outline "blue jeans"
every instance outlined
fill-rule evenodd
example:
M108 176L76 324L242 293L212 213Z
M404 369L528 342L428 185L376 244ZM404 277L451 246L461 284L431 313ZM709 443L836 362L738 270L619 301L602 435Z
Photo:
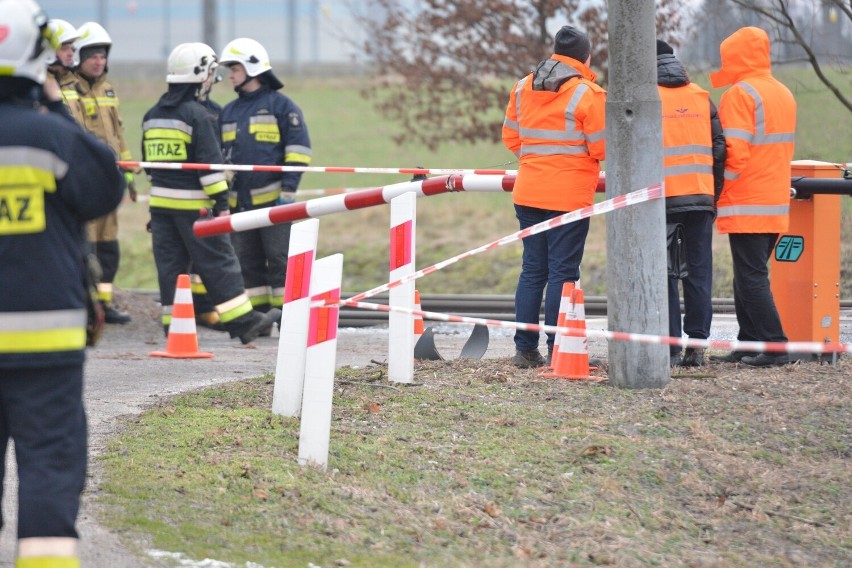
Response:
M579 280L580 272L579 268L583 255L585 242L589 227L589 218L578 221L523 238L522 267L515 295L515 313L517 322L538 324L541 305L545 287L547 287L544 312L546 325L557 325L562 286L566 282ZM544 221L560 216L566 212L540 209L515 204L515 209L520 228L524 229ZM517 330L514 337L516 349L522 351L538 350L539 332ZM547 348L553 348L554 334L547 333Z
M709 337L713 313L712 306L712 272L713 268L712 245L713 213L708 210L667 214L667 223L681 223L684 228L684 237L688 269L688 277L682 280L684 303L683 327L681 324L681 317L678 284L678 279L668 278L669 334L680 339L683 330L689 338L705 339ZM676 354L682 351L680 347L670 346L670 354Z

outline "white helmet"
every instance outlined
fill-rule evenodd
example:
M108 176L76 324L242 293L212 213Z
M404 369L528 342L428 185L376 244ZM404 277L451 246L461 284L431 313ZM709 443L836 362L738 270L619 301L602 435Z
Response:
M180 44L170 54L167 65L167 83L204 83L211 75L218 66L215 50L205 44L196 42Z
M77 30L67 21L59 19L51 19L48 24L53 40L61 46L67 43L76 41L79 37ZM61 64L61 62L54 52L54 57L48 61L49 65ZM74 65L77 63L75 50Z
M0 76L24 77L43 85L47 70L47 61L54 53L59 44L53 41L48 26L48 17L33 0L0 0Z
M100 46L105 47L108 56L112 42L111 38L104 28L99 24L95 22L86 22L77 29L79 37L75 42L75 47L78 54L84 49L88 47L93 47Z
M283 84L273 73L267 52L259 42L248 38L238 38L228 43L223 50L219 64L226 65L238 63L244 66L247 77L246 82L252 78L260 78L275 91L282 88ZM237 86L235 90L240 91L241 86Z
M222 65L234 63L239 63L243 65L248 76L252 78L272 69L267 51L263 47L260 43L252 39L246 38L238 38L228 43L223 50L219 60Z

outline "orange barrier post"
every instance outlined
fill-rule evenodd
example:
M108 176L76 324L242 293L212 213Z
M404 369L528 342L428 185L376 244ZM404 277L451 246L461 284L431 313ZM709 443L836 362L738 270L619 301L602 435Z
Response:
M213 353L199 352L198 340L189 274L180 274L178 278L172 310L172 314L165 351L150 352L150 356L173 358L213 358Z
M790 341L839 343L840 281L840 195L815 194L805 199L791 199L788 231L780 236L771 259L771 288L784 330ZM821 178L840 178L838 165L810 160L792 161L792 175L796 177Z
M425 331L424 321L422 316L418 314L414 314L414 344L416 345L418 341ZM414 309L422 312L421 299L419 291L415 289L414 294Z

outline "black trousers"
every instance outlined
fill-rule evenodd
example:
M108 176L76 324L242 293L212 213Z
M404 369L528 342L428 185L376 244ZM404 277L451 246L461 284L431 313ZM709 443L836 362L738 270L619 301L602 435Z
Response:
M161 302L164 307L173 305L178 274L186 274L191 263L192 270L200 276L205 285L210 303L216 306L233 299L245 292L238 261L228 235L219 235L201 239L193 234L194 218L186 215L164 213L155 210L151 212L151 222L154 258L157 268ZM259 316L251 311L232 320L224 318L222 322L232 337L242 334L256 322Z
M87 425L82 396L83 384L83 365L69 365L61 367L6 369L0 368L0 455L5 456L9 439L14 440L19 482L18 495L18 539L37 537L78 537L75 524L79 509L80 495L84 487L87 464ZM0 497L5 469L0 461Z
M738 340L749 341L786 342L787 338L783 329L770 287L768 262L779 234L761 233L733 233L728 235L733 261L735 310L739 327Z
M688 267L688 276L682 282L684 301L684 313L682 323L681 318L678 283L678 279L668 278L669 335L680 338L684 331L689 338L708 339L711 330L712 316L712 274L713 270L712 235L714 216L711 211L693 211L667 215L667 223L683 223L685 244ZM681 347L670 346L671 355L680 353Z
M232 240L241 268L244 285L255 309L265 312L272 308L282 308L289 248L291 223L283 223L248 231L232 233Z

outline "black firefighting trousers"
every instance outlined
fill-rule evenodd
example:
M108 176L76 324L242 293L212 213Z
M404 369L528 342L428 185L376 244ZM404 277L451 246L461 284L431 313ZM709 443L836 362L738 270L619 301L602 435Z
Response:
M240 270L240 266L228 235L220 235L203 238L196 237L192 229L194 218L182 213L172 214L151 210L151 228L155 263L157 268L161 302L163 306L173 306L177 277L181 274L185 274L191 262L193 272L200 276L205 285L210 302L214 305L219 305L245 293ZM251 311L235 319L222 322L232 338L241 335L257 321L258 315Z
M5 456L9 439L13 440L19 481L18 494L18 539L38 537L78 537L75 526L82 491L84 487L87 464L87 425L82 396L83 382L83 366L79 364L57 367L8 369L0 368L0 455ZM0 497L5 469L0 462Z

